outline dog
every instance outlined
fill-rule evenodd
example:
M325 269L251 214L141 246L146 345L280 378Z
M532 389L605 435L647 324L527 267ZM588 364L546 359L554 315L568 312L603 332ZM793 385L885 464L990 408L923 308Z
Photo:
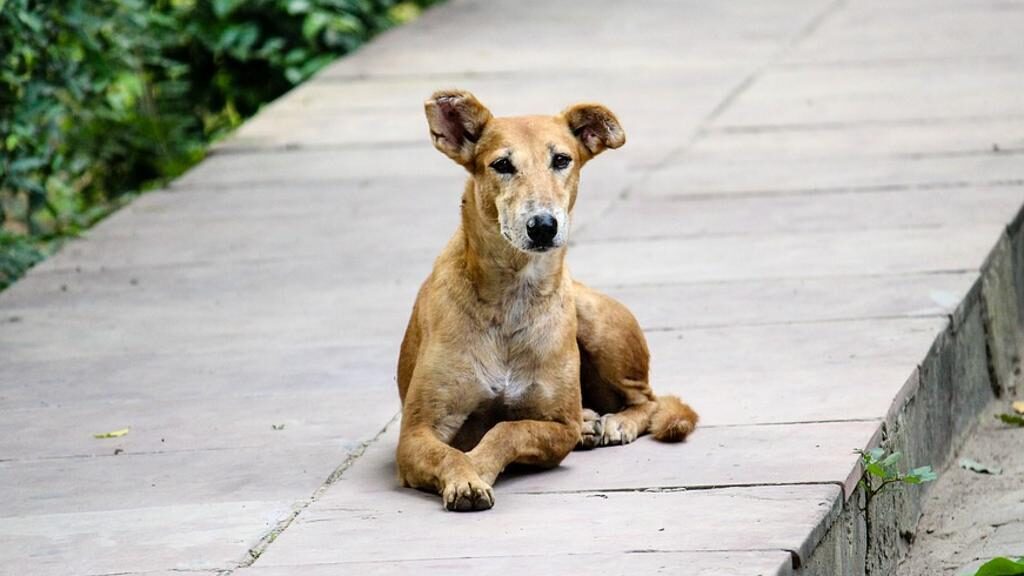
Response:
M493 484L500 473L512 463L541 467L556 467L573 449L629 443L648 431L661 441L681 441L696 428L698 414L675 396L655 396L648 383L649 351L638 322L623 304L572 279L564 262L581 167L604 150L623 146L626 134L613 113L600 104L576 104L556 116L495 117L469 91L437 91L424 105L433 146L470 172L461 201L461 223L419 291L401 347L397 373L403 415L396 458L401 485L440 494L447 511L487 510L494 505Z

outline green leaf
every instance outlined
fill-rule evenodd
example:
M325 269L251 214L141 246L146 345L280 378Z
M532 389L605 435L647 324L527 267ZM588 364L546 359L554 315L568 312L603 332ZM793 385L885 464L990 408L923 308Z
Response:
M215 15L220 18L225 18L233 12L247 0L213 0L212 7Z
M878 462L873 462L866 465L866 469L868 473L879 478L884 479L888 478L888 475L886 471Z
M885 453L884 449L880 447L877 447L867 451L868 452L864 453L870 457L870 461L875 462L881 460Z
M43 26L43 21L36 15L30 12L24 11L19 11L17 16L20 21L27 26L34 32L38 33L42 32Z
M881 465L888 470L891 470L900 459L902 455L899 451L891 453L887 456L881 461Z
M996 557L982 565L975 574L975 576L1024 576L1024 558L1020 558L1015 561L1005 557Z
M1003 422L1007 424L1024 427L1024 416L1014 414L1005 413L995 416Z
M921 483L930 482L936 480L938 476L934 471L931 466L925 466L923 467L915 468L910 471L907 478L914 478L918 481L915 483Z
M328 25L332 18L330 13L320 11L316 11L307 15L304 20L302 30L303 36L310 41L314 40L319 33Z
M289 0L286 6L287 13L294 15L307 13L312 7L310 0Z

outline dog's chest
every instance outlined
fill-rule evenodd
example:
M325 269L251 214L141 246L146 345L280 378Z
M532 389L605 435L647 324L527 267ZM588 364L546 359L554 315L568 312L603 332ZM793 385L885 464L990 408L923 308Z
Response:
M536 369L521 350L517 350L503 336L488 333L481 341L481 345L474 354L473 361L474 376L488 397L499 397L507 403L516 403L536 385Z
M473 366L476 378L486 395L500 399L506 404L513 405L522 401L528 395L543 391L543 379L539 367L545 355L550 353L550 329L547 324L550 320L550 315L544 314L537 303L525 297L511 297L505 301L500 313L492 324L483 330L478 341L474 347Z

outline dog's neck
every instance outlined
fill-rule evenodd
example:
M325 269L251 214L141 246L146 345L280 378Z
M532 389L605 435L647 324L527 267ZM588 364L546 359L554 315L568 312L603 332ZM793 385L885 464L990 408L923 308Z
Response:
M480 301L499 304L512 293L520 297L525 295L548 296L562 284L565 247L541 254L528 254L511 246L496 228L495 223L484 217L484 213L478 205L473 180L467 182L461 205L461 230L464 237L464 251L465 269L469 280L473 285Z

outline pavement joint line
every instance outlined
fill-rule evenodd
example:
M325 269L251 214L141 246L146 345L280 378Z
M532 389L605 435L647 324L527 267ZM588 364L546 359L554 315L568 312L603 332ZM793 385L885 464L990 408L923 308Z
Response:
M590 283L591 286L605 290L614 290L640 288L725 284L782 281L840 279L851 278L879 278L955 274L978 273L979 268L951 268L945 269L925 270L867 274L860 273L836 274L783 275L775 276L770 275L754 277L733 278L718 280L705 280L670 282L644 282L625 284L614 284Z
M396 560L392 559L316 562L298 564L286 564L278 567L300 568L384 564L411 564L441 560L447 561L456 560L483 560L528 558L585 557L594 556L593 552L565 552L557 554L548 553L536 554L523 553L519 554L467 555L436 557L437 556L412 558ZM771 552L781 552L793 554L792 550L776 547L766 547L762 548L708 548L686 549L637 549L605 552L601 554L621 554L626 555L649 554L709 554L732 553ZM221 576L228 576L228 572L221 572Z
M42 462L66 460L84 460L114 458L122 458L136 456L157 456L161 455L216 452L259 449L266 450L266 446L251 445L253 446L238 446L193 448L170 450L124 451L117 454L112 453L96 454L72 454L19 458L6 458L0 459L0 464L38 463ZM11 410L16 411L48 409L62 410L64 406L54 407L32 407Z
M224 570L215 568L197 568L193 569L183 568L167 568L165 569L137 571L117 572L90 573L83 576L145 576L155 574L173 573L190 574L209 574L219 576L225 572Z
M7 464L27 464L67 460L84 460L114 458L145 457L154 456L218 452L232 452L248 450L258 450L265 451L269 449L267 445L239 445L232 446L160 450L124 451L116 454L112 453L94 454L70 454L20 458L6 458L0 459L0 465ZM37 407L15 408L11 412L52 409L60 410L65 407ZM333 443L327 440L321 442L302 444L292 444L291 447L306 446L321 444L331 445Z
M732 424L700 424L698 428L705 429L723 429L757 427L798 426L804 425L827 424L858 423L868 423L872 422L883 423L886 419L881 416L879 417L871 417L839 419L803 420L789 421L767 422L740 423Z
M682 326L642 326L643 332L666 333L679 332L683 331L690 332L708 330L718 330L736 327L745 327L803 326L812 325L857 323L862 322L893 321L913 319L943 318L948 317L951 313L943 312L930 312L928 313L914 313L879 315L849 316L813 318L798 320L752 321L713 324L715 323L693 324Z
M706 233L698 232L678 234L657 234L646 236L604 236L571 241L570 246L589 246L611 244L629 244L683 240L692 240L700 238L727 239L753 237L762 238L766 236L765 231L718 232ZM879 232L902 231L929 231L960 230L970 227L1003 224L1004 222L997 220L984 221L980 220L959 226L950 226L938 223L924 223L900 227L881 227L859 226L844 227L836 226L827 228L798 230L777 235L792 236L805 236L809 237L834 235L838 232Z
M207 154L207 158L213 157L312 152L320 152L362 150L405 150L423 148L426 144L420 139L370 142L330 142L310 144L304 144L297 142L289 142L277 144L234 144L228 143L210 150ZM1009 147L980 150L958 150L912 153L899 153L877 156L877 158L887 158L913 160L923 160L968 157L997 156L1007 156L1024 154L1024 148ZM778 132L774 130L728 131L706 130L700 133L704 136ZM643 171L657 169L660 165L656 162L644 167Z
M290 152L313 151L337 151L360 150L405 149L425 147L425 143L422 139L406 140L380 141L374 142L343 142L312 144L289 143L266 145L228 144L209 150L207 157L247 155L261 153L269 153L278 154Z
M1002 148L994 143L990 149L980 150L959 150L928 152L900 153L891 156L892 158L916 161L924 161L936 159L968 158L979 157L987 157L1016 156L1024 154L1024 147L1014 147Z
M390 84L412 82L444 82L457 83L461 81L486 80L501 80L512 79L518 83L525 79L570 78L588 79L597 75L606 74L617 78L634 73L657 73L663 77L675 74L682 76L691 76L696 72L731 65L733 61L725 61L717 66L699 66L672 64L651 64L640 59L621 66L593 66L566 68L551 67L543 68L523 68L485 71L468 69L436 72L416 73L405 72L385 73L363 71L355 72L342 72L332 71L315 77L313 81L322 84L348 84L356 82Z
M1022 57L1018 54L1010 53L1002 54L994 53L992 54L966 55L950 55L923 57L880 58L862 59L806 60L791 60L778 63L777 67L791 69L840 68L874 68L915 67L924 64L977 63L999 62L1018 63Z
M522 495L577 494L598 497L607 494L640 493L674 493L708 491L744 488L774 487L817 486L835 485L839 487L841 495L845 490L843 482L839 481L804 481L802 482L764 482L709 484L698 484L682 486L658 486L602 489L598 488L592 488L576 490L559 490L511 491L507 493ZM757 499L761 497L752 494L750 498Z
M973 186L1008 187L1024 186L1024 178L1003 178L984 181L944 181L901 184L825 187L813 188L726 190L715 192L696 192L658 195L660 199L717 198L727 197L734 198L764 196L793 195L849 192L896 191L906 189L917 189L924 190L968 187ZM389 176L377 179L334 177L309 179L298 182L288 178L230 182L187 182L183 184L172 183L162 190L168 192L212 192L248 190L255 188L279 188L283 186L296 186L360 185L368 181L370 185L391 184L411 184L428 180L438 183L449 183L459 178L448 175L430 175L420 178L409 176ZM634 183L624 186L613 202L596 217L601 218L620 201L629 199L640 185L646 183L647 178L640 178ZM643 173L650 173L654 168L644 168ZM651 197L640 192L645 199Z
M655 199L685 201L696 200L704 201L717 199L768 198L787 196L806 196L826 194L850 194L880 192L896 192L912 190L942 190L978 187L995 188L1024 186L1024 178L1005 178L1000 179L977 181L962 180L956 181L939 181L902 184L893 184L807 188L775 189L722 190L717 192L701 192L659 195L655 197L644 195L645 201Z
M369 447L383 437L389 428L397 422L401 412L394 415L374 436L350 452L319 487L305 500L301 502L283 519L272 529L261 537L259 541L247 551L247 555L237 566L224 572L224 576L232 575L235 570L252 566L266 550L292 523L307 508L319 499L365 452Z
M772 124L725 124L717 126L710 126L703 129L707 135L734 134L817 131L837 131L875 127L896 127L943 126L969 124L1000 124L1010 121L1024 120L1024 114L1009 113L990 115L967 115L943 117L914 117L883 119L872 119L868 118L848 121L816 122L799 122Z

